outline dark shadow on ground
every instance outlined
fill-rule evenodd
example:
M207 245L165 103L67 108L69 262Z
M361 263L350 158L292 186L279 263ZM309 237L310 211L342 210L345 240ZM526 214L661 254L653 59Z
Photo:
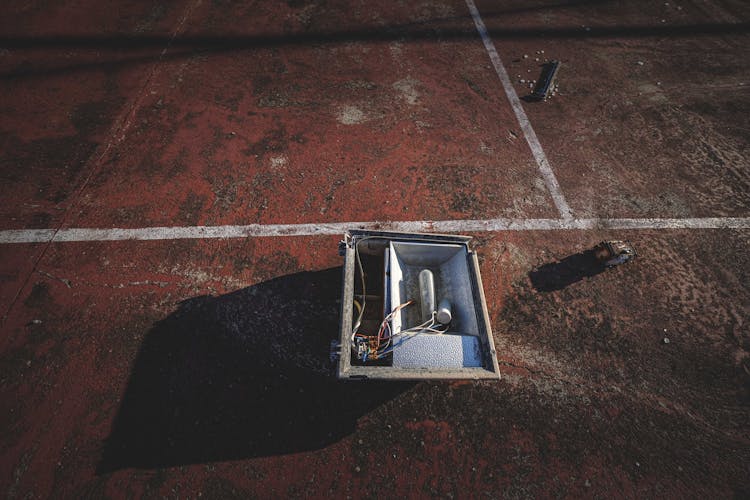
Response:
M322 448L351 433L360 417L409 388L414 384L338 382L334 377L328 357L330 342L338 331L341 267L322 271L298 273L277 278L219 297L199 297L183 302L177 311L152 327L138 353L122 404L104 448L97 472L104 473L127 467L149 468L283 454Z
M606 270L606 266L595 258L594 250L586 250L586 251L569 256L559 261L546 264L530 272L529 277L534 287L537 291L548 292L562 289L587 277L591 277L599 274Z
M184 35L175 37L163 35L104 35L0 36L0 48L16 51L48 49L57 51L70 50L114 51L116 58L103 61L86 61L39 67L26 60L10 70L0 72L0 80L9 80L66 74L77 71L96 70L114 70L129 65L188 58L199 55L227 53L237 51L299 46L304 47L361 42L373 43L429 41L472 40L479 37L473 25L466 23L461 27L437 25L433 27L426 22L418 25L411 23L387 27L365 28L337 31L258 35ZM567 39L636 38L677 38L707 36L726 36L750 33L750 22L734 23L708 23L677 25L631 25L547 28L488 28L487 33L494 40L548 39L552 40Z

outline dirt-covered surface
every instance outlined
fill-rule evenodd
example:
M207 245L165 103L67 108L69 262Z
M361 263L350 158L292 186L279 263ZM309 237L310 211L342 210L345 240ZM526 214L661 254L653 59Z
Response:
M142 496L155 497L458 497L750 497L750 229L654 229L485 232L474 234L502 376L500 382L342 383L331 377L328 342L337 334L341 270L337 236L15 244L0 244L0 490L6 498ZM0 230L380 221L512 218L556 218L558 214L464 2L306 2L21 2L0 9ZM575 217L746 217L750 215L748 26L750 13L745 2L494 2L479 0L476 4L521 97L545 59L562 60L558 93L547 102L523 104ZM592 262L589 250L600 240L629 239L640 254L635 261L608 271Z

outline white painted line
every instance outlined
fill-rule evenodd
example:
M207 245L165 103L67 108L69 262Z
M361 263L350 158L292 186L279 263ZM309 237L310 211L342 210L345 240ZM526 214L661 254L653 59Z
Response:
M521 219L505 218L478 220L407 221L393 222L345 222L310 224L260 224L213 226L125 228L75 228L61 229L56 233L51 229L9 230L0 231L0 244L85 242L94 241L205 239L226 239L231 238L342 235L347 229L363 229L406 232L455 233L518 231L573 230L636 230L659 229L750 229L750 217L734 218L639 218L605 219L590 218L578 219Z
M30 229L28 230L10 230L0 231L0 243L4 244L21 243L37 243L48 242L55 236L55 229Z
M555 204L562 218L570 220L573 216L572 211L565 199L558 182L538 139L524 110L521 102L510 80L509 76L489 35L477 8L473 0L465 0L477 29L483 42L490 59L503 86L504 90L538 166L539 170Z

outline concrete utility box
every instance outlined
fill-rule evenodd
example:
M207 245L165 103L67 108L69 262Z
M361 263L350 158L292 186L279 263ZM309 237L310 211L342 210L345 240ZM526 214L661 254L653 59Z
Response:
M413 380L426 379L498 379L499 371L476 254L469 248L470 237L446 235L351 230L347 232L340 251L344 257L342 305L338 378Z

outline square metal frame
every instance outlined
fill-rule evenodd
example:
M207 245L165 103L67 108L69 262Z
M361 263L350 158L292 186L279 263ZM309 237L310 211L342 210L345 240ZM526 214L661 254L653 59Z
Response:
M340 326L340 355L338 360L337 375L338 379L416 380L500 379L499 367L482 284L477 256L469 245L471 237L454 235L390 232L362 230L350 230L345 233L342 249L344 258ZM435 244L460 244L466 248L470 276L483 358L483 367L448 368L402 368L387 366L362 366L352 365L351 335L353 323L353 316L356 269L355 244L364 238L396 241L429 242Z

